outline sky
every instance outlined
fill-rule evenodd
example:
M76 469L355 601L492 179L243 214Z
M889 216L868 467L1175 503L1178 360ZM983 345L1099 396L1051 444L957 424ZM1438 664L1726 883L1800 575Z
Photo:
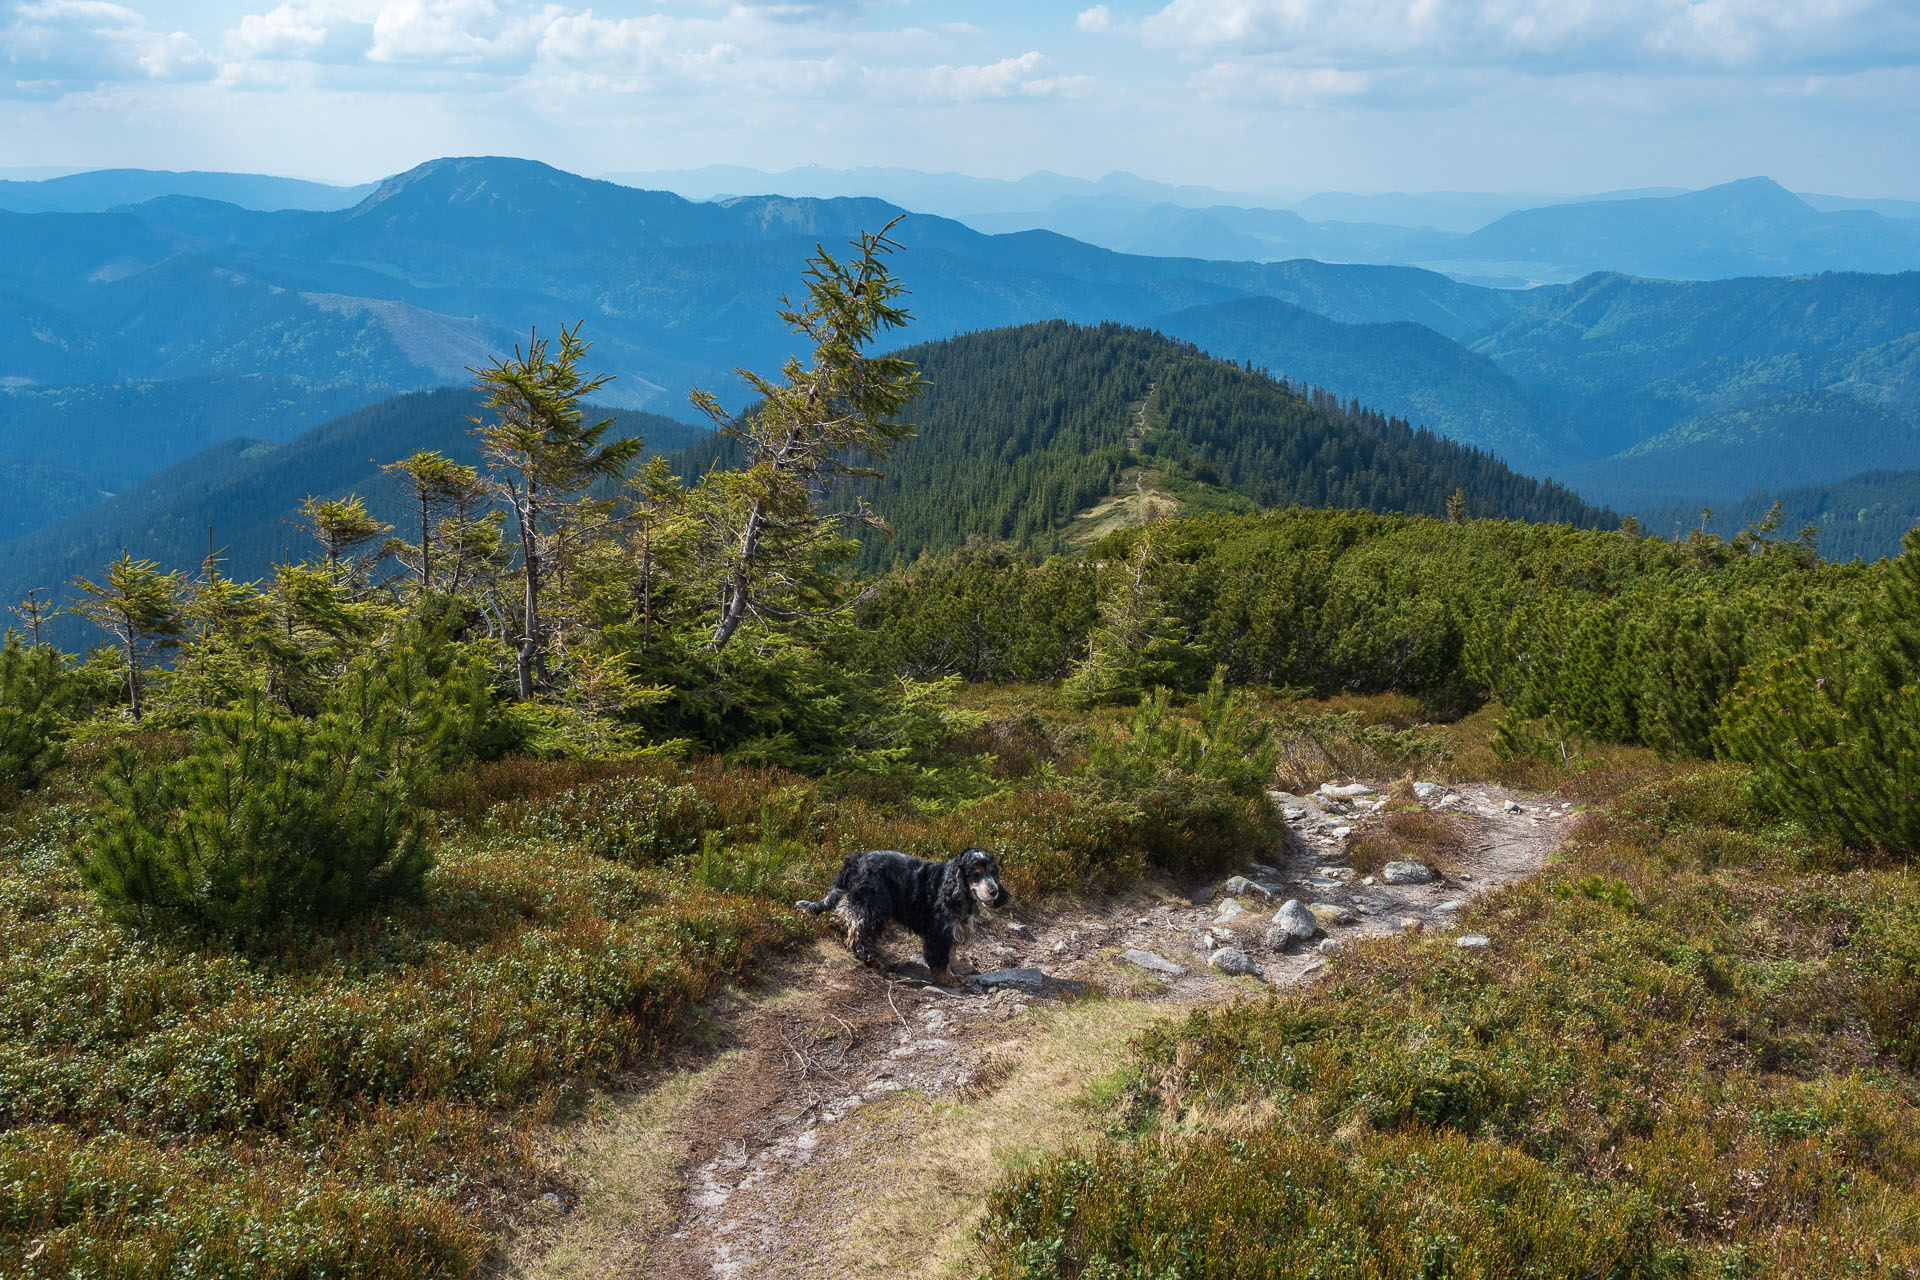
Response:
M1920 0L1179 0L938 4L926 0L645 4L462 0L0 0L0 167L231 169L357 184L444 154L519 154L585 174L737 164L766 169L883 165L1011 179L1040 169L1089 178L1116 170L1230 190L1594 192L1653 186L1697 187L1763 173L1798 191L1920 199Z

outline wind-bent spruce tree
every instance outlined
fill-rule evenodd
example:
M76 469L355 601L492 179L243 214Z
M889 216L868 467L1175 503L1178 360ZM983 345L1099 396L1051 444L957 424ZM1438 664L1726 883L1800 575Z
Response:
M433 592L433 557L436 533L444 522L452 521L455 527L449 531L450 540L458 541L458 527L470 522L485 493L476 468L454 462L437 451L418 451L405 459L383 466L382 470L401 479L418 514L419 541L416 547L394 539L387 549L405 558L413 558L419 599L423 601Z
M620 474L642 451L638 437L601 442L613 419L587 424L580 402L612 381L612 374L587 375L580 364L590 344L578 338L579 325L561 331L558 353L550 355L548 341L532 335L524 352L516 346L512 359L500 359L476 373L476 389L486 392L485 406L492 418L469 418L491 471L487 482L513 515L520 542L523 574L522 627L517 656L519 698L524 701L534 697L536 672L546 682L540 600L548 565L548 550L572 498L596 479Z
M157 654L178 644L187 627L181 598L183 586L179 573L162 573L152 560L136 561L125 552L108 567L104 585L80 578L74 585L85 597L69 611L94 623L117 639L125 655L129 708L135 722L143 715L143 672L146 662Z
M790 356L777 383L743 368L735 370L759 398L759 403L739 417L727 413L712 394L695 391L692 402L747 450L747 468L710 476L730 520L718 584L719 614L707 648L722 650L749 616L796 617L803 611L779 601L793 601L823 550L837 542L848 523L891 532L863 501L853 511L829 512L821 509L833 485L844 478L878 476L880 472L850 459L884 460L914 429L896 418L924 387L915 365L899 356L868 356L865 349L880 333L907 325L911 315L895 301L907 292L882 259L900 246L887 237L897 218L878 233L863 232L852 244L856 256L843 264L818 245L805 270L807 302L797 307L783 294L778 314L791 330L815 344L809 364Z

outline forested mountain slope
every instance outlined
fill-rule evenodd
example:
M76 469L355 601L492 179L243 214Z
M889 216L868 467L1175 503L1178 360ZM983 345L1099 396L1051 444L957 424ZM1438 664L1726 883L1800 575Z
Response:
M476 393L468 388L406 393L316 427L283 444L244 438L228 439L70 518L0 545L0 600L13 601L32 588L61 588L76 576L93 576L122 550L169 568L193 569L206 557L209 534L228 557L225 573L244 580L262 577L276 561L305 558L315 550L308 538L288 523L305 497L361 496L374 516L392 522L404 516L398 484L379 468L419 450L436 450L465 463L478 461L467 418L478 413ZM643 436L655 452L683 447L704 430L655 415L618 409L612 434Z
M1560 487L1519 476L1490 455L1393 420L1207 356L1192 345L1139 329L1051 322L976 333L906 349L930 385L908 414L919 432L884 465L885 479L858 483L849 496L865 498L894 528L893 540L869 539L860 562L870 568L983 537L1046 553L1067 548L1083 515L1110 495L1151 486L1186 510L1242 510L1299 505L1443 515L1449 496L1463 487L1472 514L1604 526L1611 518ZM718 440L697 445L676 460L686 473L740 460L735 446Z
M1567 287L1532 294L1532 307L1469 342L1521 385L1564 410L1595 455L1618 453L1702 413L1737 407L1783 391L1830 388L1849 392L1910 417L1920 410L1920 271L1895 275L1839 274L1684 283L1595 274Z
M1520 387L1491 360L1422 325L1406 321L1381 324L1345 324L1274 298L1244 298L1187 309L1156 319L1153 327L1228 360L1249 361L1293 382L1319 384L1468 445L1487 450L1517 468L1537 474L1585 455L1585 445L1566 427L1563 413L1539 396Z
M1752 492L1728 501L1711 503L1705 530L1725 538L1766 519L1774 502L1780 504L1780 533L1788 537L1811 525L1818 530L1813 543L1821 555L1834 560L1875 560L1900 554L1904 535L1920 523L1920 470L1871 470L1833 482ZM1697 503L1675 503L1638 509L1636 514L1649 534L1672 538L1701 525L1702 507Z

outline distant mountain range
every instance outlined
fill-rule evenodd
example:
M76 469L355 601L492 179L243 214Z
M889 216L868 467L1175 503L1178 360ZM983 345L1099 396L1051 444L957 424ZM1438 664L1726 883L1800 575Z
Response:
M1055 319L1146 326L1497 454L1529 474L1562 477L1594 501L1625 509L1842 480L1866 469L1920 466L1907 452L1920 416L1920 273L1831 273L1662 282L1608 271L1529 290L1482 287L1414 266L1127 255L1043 230L994 235L875 199L755 195L707 203L575 176L528 160L438 160L383 181L347 208L243 208L330 196L245 175L84 174L24 185L75 203L166 192L107 212L0 213L0 462L46 481L9 527L48 522L233 437L274 442L397 392L467 383L469 369L540 330L584 319L594 367L616 373L615 404L684 416L686 388L703 385L740 403L733 367L774 368L795 343L772 314L808 252L894 220L915 319L903 342ZM1761 179L1683 195L1569 203L1510 213L1449 242L1520 261L1615 255L1651 271L1663 254L1785 271L1797 260L1897 249L1920 223L1864 209L1820 210ZM1088 197L1060 178L1061 199L1131 200L1164 192L1118 175ZM182 184L235 196L231 201L176 193ZM1333 224L1255 210L1312 229ZM1166 204L1184 217L1219 212ZM1038 174L1023 191L1053 191ZM1247 219L1233 235L1265 234ZM1196 251L1218 246L1196 230Z

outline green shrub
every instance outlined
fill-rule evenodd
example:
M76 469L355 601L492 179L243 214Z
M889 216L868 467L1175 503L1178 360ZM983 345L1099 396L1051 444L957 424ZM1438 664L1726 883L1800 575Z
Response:
M570 842L594 854L637 865L649 865L700 851L705 833L719 824L717 808L690 783L672 783L653 777L622 777L570 790L533 814L532 825L540 834Z
M1879 1043L1909 1070L1920 1071L1920 899L1915 898L1912 878L1892 882L1868 905L1853 939L1852 965L1857 983L1857 998L1868 1026Z
M1920 530L1907 535L1904 554L1887 566L1877 590L1857 611L1832 608L1804 610L1780 648L1751 670L1729 698L1720 731L1727 755L1756 765L1761 799L1850 845L1920 851Z
M68 683L59 654L50 648L28 647L10 633L0 651L0 806L22 792L33 789L64 758L60 742L61 712L67 697Z
M1073 783L1076 794L1093 809L1114 815L1153 864L1167 871L1212 870L1250 852L1267 853L1283 832L1266 792L1281 755L1270 728L1240 695L1226 689L1222 671L1216 671L1208 689L1194 703L1192 725L1175 715L1166 689L1154 690L1143 699L1121 734L1093 746L1086 772Z

